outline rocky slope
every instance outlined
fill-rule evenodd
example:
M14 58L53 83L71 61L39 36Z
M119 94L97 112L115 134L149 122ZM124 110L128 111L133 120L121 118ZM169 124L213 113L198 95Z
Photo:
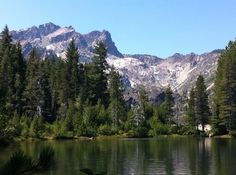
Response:
M95 44L99 41L104 41L107 47L109 55L113 55L119 57L124 57L117 49L114 43L111 38L110 32L104 30L101 32L97 31L93 31L87 34L81 34L75 31L73 27L69 26L70 27L61 27L52 23L47 23L37 27L34 26L25 30L15 31L11 32L13 40L20 42L22 46L23 50L23 54L27 57L32 48L35 47L39 50L40 54L44 56L48 55L55 54L59 57L65 58L65 51L70 41L74 38L77 45L82 58L85 60L91 58L93 54L92 53Z
M198 75L202 74L205 78L209 89L213 87L214 75L217 65L217 60L220 54L221 50L217 50L199 55L192 53L185 55L177 53L167 58L163 59L155 56L147 55L129 55L121 54L116 47L108 31L93 31L87 34L81 34L75 31L74 27L61 27L52 23L48 23L38 26L39 27L34 26L25 30L13 31L11 33L13 37L14 41L20 42L22 45L24 55L27 56L32 48L34 47L38 48L42 56L50 55L54 54L61 58L65 58L65 51L72 38L74 38L79 50L81 56L81 60L85 62L90 60L93 55L93 49L95 44L99 41L104 41L108 49L108 56L107 60L110 65L114 65L115 67L122 75L127 88L136 88L140 86L145 86L148 91L154 94L164 89L165 87L170 86L175 90L179 92L184 92L193 86Z
M108 63L115 66L123 75L127 76L132 87L136 87L140 85L144 86L151 91L158 90L162 89L168 86L170 86L174 89L182 92L187 90L193 86L198 75L201 74L205 77L207 84L208 88L211 88L214 78L214 74L216 70L217 66L217 61L221 51L215 51L199 55L193 53L185 55L178 54L174 54L174 55L165 59L160 59L151 57L147 57L147 59L140 59L136 57L131 56L123 58L108 58Z

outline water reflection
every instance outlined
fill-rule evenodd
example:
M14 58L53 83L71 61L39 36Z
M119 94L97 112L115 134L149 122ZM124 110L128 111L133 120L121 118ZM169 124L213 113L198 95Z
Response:
M236 143L234 139L216 139L204 138L200 139L196 138L160 138L156 139L118 139L108 140L86 141L55 141L33 142L34 143L26 142L19 144L21 145L9 147L0 153L0 163L12 152L20 147L24 151L30 155L36 155L40 148L47 145L51 145L55 150L57 165L57 169L47 173L51 175L63 175L80 174L80 169L84 168L88 168L96 172L107 172L107 174L116 175L120 174L121 175L132 174L136 175L151 174L165 174L169 175L182 174L203 175L212 174L220 175L235 174L236 156Z

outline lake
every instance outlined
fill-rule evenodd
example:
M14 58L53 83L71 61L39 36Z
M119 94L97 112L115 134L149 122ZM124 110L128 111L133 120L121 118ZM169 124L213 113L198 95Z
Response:
M0 164L16 150L21 149L28 154L36 156L41 149L47 145L51 145L55 150L57 167L45 175L79 175L82 168L88 168L97 173L105 172L110 175L135 175L166 174L170 175L181 174L206 175L204 174L221 175L232 175L236 174L236 139L210 138L202 138L180 137L175 138L171 137L162 138L144 139L127 139L121 138L85 141L74 140L58 141L48 141L22 142L0 150Z

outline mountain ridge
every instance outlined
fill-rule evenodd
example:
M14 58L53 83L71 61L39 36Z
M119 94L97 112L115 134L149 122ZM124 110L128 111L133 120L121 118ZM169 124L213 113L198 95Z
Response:
M38 26L34 26L27 29L11 32L13 40L16 42L20 42L22 46L23 54L27 57L30 51L33 47L37 48L42 56L45 57L49 55L55 55L62 58L65 58L65 52L68 45L72 38L74 38L80 54L80 58L82 62L88 62L93 56L93 50L95 45L98 41L102 41L106 44L108 51L108 56L107 60L110 65L114 65L123 77L127 87L134 88L141 86L145 86L148 91L152 93L153 92L160 91L169 86L174 90L179 92L183 92L189 89L195 83L196 77L200 74L202 74L206 80L208 87L212 86L217 65L217 61L219 56L222 51L220 48L207 53L199 54L192 53L186 54L176 53L164 59L157 56L145 54L123 54L119 51L114 42L109 31L104 30L102 31L92 31L86 34L82 34L76 31L72 26L66 27L61 27L50 22L50 23L43 24Z

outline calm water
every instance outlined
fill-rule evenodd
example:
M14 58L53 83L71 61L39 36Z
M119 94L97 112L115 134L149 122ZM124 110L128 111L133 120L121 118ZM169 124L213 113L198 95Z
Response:
M82 175L79 170L82 168L89 168L98 173L104 171L111 175L122 175L165 174L172 175L179 174L196 174L203 175L207 174L220 175L236 175L236 140L232 139L216 139L178 138L160 138L156 139L119 139L105 140L83 141L77 141L73 140L69 141L54 141L24 142L0 151L0 164L13 152L18 149L21 149L30 155L36 155L44 145L50 145L55 149L57 165L56 169L46 174L49 175Z

